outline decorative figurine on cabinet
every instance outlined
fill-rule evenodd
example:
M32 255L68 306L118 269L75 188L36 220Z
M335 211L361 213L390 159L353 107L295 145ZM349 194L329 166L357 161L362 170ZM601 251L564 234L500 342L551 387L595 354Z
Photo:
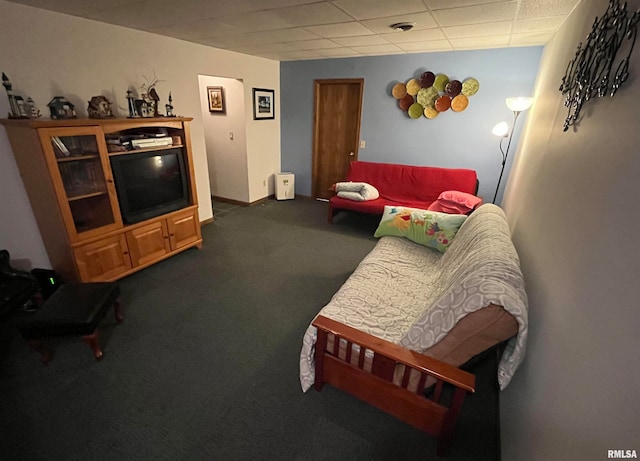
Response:
M127 97L129 114L129 118L139 118L140 116L137 111L136 109L135 98L132 91L131 90L127 90Z
M74 105L68 101L62 96L55 96L47 105L50 110L52 119L73 119L77 117Z
M24 100L21 96L15 96L12 91L12 84L7 76L3 71L2 76L2 84L5 88L9 101L10 109L10 113L8 114L8 118L20 119L23 118L30 118L26 110Z
M150 88L148 96L149 96L152 116L156 117L160 116L159 112L158 111L158 103L160 99L160 98L157 92L153 86L152 88Z
M147 117L151 117L152 115L152 109L149 103L144 99L136 99L135 102L135 108L140 117L146 118Z
M111 102L104 96L100 95L92 97L88 104L87 110L89 118L103 119L108 118L112 118L113 116L111 109Z
M38 118L42 115L39 109L31 97L28 97L25 103L25 109L27 114L29 118L33 119L37 119Z
M166 115L168 117L175 117L175 115L173 113L172 96L170 91L168 98L168 104L165 105Z

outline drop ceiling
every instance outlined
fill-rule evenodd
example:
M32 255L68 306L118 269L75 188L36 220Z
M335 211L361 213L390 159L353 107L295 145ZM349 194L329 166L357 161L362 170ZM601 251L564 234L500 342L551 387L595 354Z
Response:
M339 0L328 1L306 0L82 0L11 0L12 2L175 38L208 46L281 61L411 53L544 45L581 0ZM392 29L391 24L410 21L415 26L409 31L403 32Z

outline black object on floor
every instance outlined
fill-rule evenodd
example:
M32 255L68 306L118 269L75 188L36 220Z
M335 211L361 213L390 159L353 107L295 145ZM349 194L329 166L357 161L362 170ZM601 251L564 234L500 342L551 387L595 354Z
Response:
M37 312L21 326L21 331L24 338L29 341L31 347L42 354L42 363L47 364L51 359L51 351L44 347L44 338L62 336L82 336L92 349L94 356L98 361L104 357L98 343L98 325L109 307L114 306L116 321L121 324L123 317L119 299L120 290L117 283L102 283L86 283L66 284L56 290Z
M26 304L36 296L39 288L37 280L31 273L17 269L11 266L10 261L10 252L4 249L0 251L0 319L3 319L11 315L12 313Z

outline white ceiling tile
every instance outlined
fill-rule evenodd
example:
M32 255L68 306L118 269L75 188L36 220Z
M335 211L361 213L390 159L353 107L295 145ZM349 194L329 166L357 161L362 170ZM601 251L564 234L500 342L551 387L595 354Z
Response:
M456 48L465 49L479 48L502 47L508 46L509 42L509 35L501 35L503 36L482 37L466 38L450 39L451 44Z
M564 20L564 16L554 16L554 17L520 20L514 21L512 32L515 33L520 33L546 31L554 31L561 25Z
M55 0L8 0L12 2L118 25L214 47L272 59L318 59L330 57L387 54L540 45L545 44L581 0L215 0ZM407 32L392 31L390 25L397 22L415 23L414 29Z
M345 37L363 35L371 35L374 33L357 22L349 22L347 23L331 24L327 25L313 26L306 27L305 29L325 38Z
M370 35L366 36L360 36L339 38L331 39L340 45L348 47L353 46L375 45L386 44L390 43L382 37L378 35Z
M518 14L518 19L527 19L532 18L565 15L569 14L578 3L581 0L522 0Z
M391 1L387 0L338 0L333 2L336 5L358 20L363 20L381 17L394 16L410 13L425 12L426 8L422 0L395 0Z
M271 30L292 27L289 23L270 11L257 12L232 16L221 19L221 22L232 27L248 32Z
M282 56L282 59L287 60L310 59L316 59L324 57L320 52L316 51L292 51L290 52L280 53L280 56Z
M423 30L412 30L407 32L386 34L380 35L390 42L395 43L402 43L423 41L444 39L446 38L441 29L427 29Z
M322 54L326 57L345 57L362 56L362 53L356 52L355 50L348 48L335 48L331 49L326 49L318 50L318 52Z
M425 2L430 9L433 10L453 8L483 4L503 2L511 1L513 0L425 0Z
M404 22L414 23L414 28L411 30L418 30L437 27L437 24L430 13L425 12L423 13L419 13L396 16L360 21L367 28L376 33L388 33L394 30L389 27L393 24Z
M49 10L72 15L76 15L81 17L85 14L98 11L122 6L134 2L138 2L141 0L103 0L99 2L91 2L84 0L61 0L53 2L50 0L21 0L14 2L25 5Z
M350 47L354 50L366 54L386 54L397 53L402 52L401 48L395 45L391 44L384 45L372 45L364 46Z
M156 29L151 29L148 31L159 34L165 34L170 36L187 40L199 38L224 36L241 33L241 31L235 28L220 22L220 19L206 19L206 20L161 27Z
M285 43L262 43L262 44L251 46L237 47L237 51L247 54L252 54L258 52L272 53L277 52L284 52L297 51L296 48Z
M452 50L452 46L448 40L434 40L430 41L418 42L403 43L397 44L400 48L408 52L423 52L444 51L448 51Z
M267 43L284 42L289 42L301 40L311 40L321 38L319 35L302 28L292 28L290 29L286 29L270 31L258 32L259 33L244 34L254 41Z
M179 2L175 0L166 0L174 4L176 9L182 8L190 3L198 6L204 16L206 10L210 10L213 14L209 17L219 17L251 12L270 10L278 8L284 8L318 2L315 0L217 0L213 1L209 0L180 0ZM147 0L154 3L165 0Z
M339 48L342 46L333 41L326 39L319 39L315 40L308 40L302 41L288 42L287 45L290 45L293 49L300 50L313 50L335 48Z
M554 33L550 31L548 32L529 33L517 34L513 34L511 37L510 45L544 45L553 37Z
M304 26L348 22L354 19L342 11L338 8L329 3L315 3L312 4L288 8L273 10L273 13L277 15L292 26Z
M463 25L512 20L515 18L517 2L505 2L503 3L493 3L485 5L448 9L435 11L433 14L439 25L444 27L449 26Z
M460 38L475 37L507 34L511 33L512 21L504 21L500 22L457 26L443 28L445 35L449 38Z

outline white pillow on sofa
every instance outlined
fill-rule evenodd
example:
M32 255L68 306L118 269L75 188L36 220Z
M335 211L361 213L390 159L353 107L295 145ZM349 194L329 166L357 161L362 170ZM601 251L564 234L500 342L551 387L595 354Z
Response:
M357 201L367 201L379 198L379 192L375 187L367 183L361 182L339 182L335 184L335 189L339 197Z

